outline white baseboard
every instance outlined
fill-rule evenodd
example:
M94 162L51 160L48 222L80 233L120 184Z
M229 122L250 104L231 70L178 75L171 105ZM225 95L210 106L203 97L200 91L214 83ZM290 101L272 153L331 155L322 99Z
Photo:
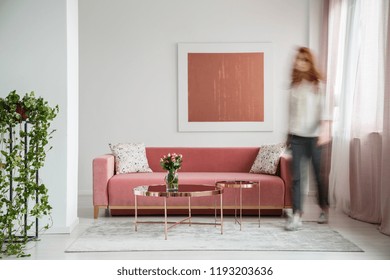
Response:
M69 226L65 227L58 227L54 226L50 228L43 233L41 234L70 234L76 227L79 223L79 218L76 218L74 222Z

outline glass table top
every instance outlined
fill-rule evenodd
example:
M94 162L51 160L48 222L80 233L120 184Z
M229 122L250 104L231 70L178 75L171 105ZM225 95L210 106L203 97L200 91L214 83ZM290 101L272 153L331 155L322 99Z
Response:
M223 188L220 186L211 185L195 184L179 184L178 191L167 191L166 185L160 185L138 186L133 189L134 195L143 196L169 197L192 197L209 196L218 195L223 193Z

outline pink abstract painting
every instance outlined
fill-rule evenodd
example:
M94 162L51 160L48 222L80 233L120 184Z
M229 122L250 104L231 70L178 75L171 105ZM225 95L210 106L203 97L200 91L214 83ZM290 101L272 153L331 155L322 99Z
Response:
M264 122L264 52L254 52L252 53L188 53L188 122Z

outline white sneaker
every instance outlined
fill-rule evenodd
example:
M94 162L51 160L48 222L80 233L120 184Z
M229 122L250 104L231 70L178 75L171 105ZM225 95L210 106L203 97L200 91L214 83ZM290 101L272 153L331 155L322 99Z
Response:
M325 212L321 212L319 218L317 222L320 224L327 224L328 222L328 214Z
M286 219L292 219L293 215L293 210L290 208L282 210L284 211L284 215L288 218Z
M285 228L286 230L293 231L300 230L298 229L302 228L302 223L301 218L299 214L294 214L292 218L288 220Z

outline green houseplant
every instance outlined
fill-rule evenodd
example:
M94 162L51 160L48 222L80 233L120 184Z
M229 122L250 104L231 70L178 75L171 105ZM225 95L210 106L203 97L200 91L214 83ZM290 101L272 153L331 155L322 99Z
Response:
M0 241L1 257L5 255L26 256L24 252L27 242L32 239L37 239L38 225L38 219L50 215L52 207L49 205L47 188L40 180L38 170L44 166L47 151L51 149L49 142L55 130L50 128L51 123L57 115L59 110L58 106L50 107L43 98L35 96L34 91L21 97L13 90L5 98L0 98L0 199ZM27 233L32 230L35 224L36 235L32 237ZM41 228L49 228L49 223Z

